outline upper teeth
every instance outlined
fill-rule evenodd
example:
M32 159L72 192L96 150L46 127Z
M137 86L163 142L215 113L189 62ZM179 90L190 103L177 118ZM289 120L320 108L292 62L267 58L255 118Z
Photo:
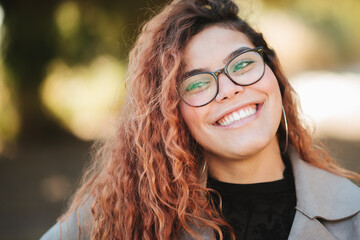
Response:
M247 107L231 113L222 118L217 123L223 126L229 125L239 120L250 116L255 114L257 112L256 107L256 105L252 105Z

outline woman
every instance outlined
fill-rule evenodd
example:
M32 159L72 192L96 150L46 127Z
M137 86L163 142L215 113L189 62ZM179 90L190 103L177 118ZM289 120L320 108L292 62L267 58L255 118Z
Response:
M274 51L268 46L263 37L237 16L239 10L231 0L176 0L145 25L130 55L128 75L129 91L115 137L102 145L94 162L88 171L67 212L56 225L45 234L42 239L211 239L360 239L360 189L345 178L360 179L358 174L345 170L333 162L325 151L313 145L312 137L300 122L293 90L282 72Z

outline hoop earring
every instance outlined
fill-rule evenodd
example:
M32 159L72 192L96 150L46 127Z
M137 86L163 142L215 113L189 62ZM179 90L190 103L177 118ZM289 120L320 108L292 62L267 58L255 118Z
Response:
M204 174L207 168L207 164L205 160L204 159L204 163L200 176Z
M282 105L282 109L284 120L285 129L286 133L285 146L283 153L282 151L282 154L285 154L287 150L288 146L288 126L286 114L283 106Z

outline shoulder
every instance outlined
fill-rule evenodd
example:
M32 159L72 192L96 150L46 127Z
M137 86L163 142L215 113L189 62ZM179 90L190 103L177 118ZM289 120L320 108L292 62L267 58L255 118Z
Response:
M46 232L39 240L77 240L82 239L80 240L90 239L91 227L92 218L91 209L91 204L89 200L81 205L78 209L63 221L59 221Z
M297 208L299 208L311 218L318 216L320 216L325 219L332 220L344 218L355 214L360 211L360 188L345 177L339 176L322 169L316 167L311 164L303 161L295 151L290 151L290 157L293 170L297 199Z
M297 199L297 215L295 219L300 219L294 222L295 227L307 226L307 232L316 225L320 225L318 231L310 231L314 236L322 231L326 234L330 234L337 239L360 239L360 188L346 178L334 174L322 169L316 167L302 160L296 152L292 150L290 155L294 176ZM298 231L294 228L294 232Z

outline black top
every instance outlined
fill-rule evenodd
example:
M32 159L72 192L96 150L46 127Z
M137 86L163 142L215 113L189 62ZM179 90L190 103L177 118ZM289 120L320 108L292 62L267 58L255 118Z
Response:
M218 191L221 196L223 203L222 209L225 220L233 227L237 240L278 240L287 239L291 228L295 213L296 199L294 180L289 159L284 159L285 169L283 174L284 178L280 180L269 182L250 184L234 184L217 181L209 176L208 181L208 187ZM218 203L218 196L212 192L212 196L215 202ZM224 231L225 239L228 239L229 234Z

